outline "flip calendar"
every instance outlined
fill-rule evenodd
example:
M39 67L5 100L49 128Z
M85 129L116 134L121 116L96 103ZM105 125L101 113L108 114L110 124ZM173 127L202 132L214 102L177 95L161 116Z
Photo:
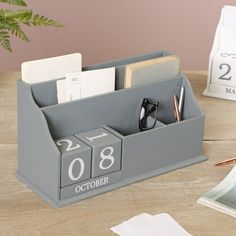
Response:
M224 98L222 99L236 100L236 6L224 6L222 10L220 20L217 27L214 40L213 46L211 51L209 60L208 77L207 87L204 92L203 95L214 97Z

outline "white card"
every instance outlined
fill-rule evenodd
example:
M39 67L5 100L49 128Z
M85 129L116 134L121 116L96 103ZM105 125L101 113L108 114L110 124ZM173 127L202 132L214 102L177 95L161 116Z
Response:
M163 236L167 235L180 236L191 236L191 234L190 234L180 225L168 214L166 213L163 213L153 216L153 218L156 224L158 224L158 228L159 232L162 232L162 235L161 233L157 235Z
M126 221L119 225L112 228L110 229L114 232L120 235L121 236L154 236L158 235L159 236L165 236L169 235L174 236L191 236L188 232L177 223L169 214L165 213L160 214L153 216L150 215L146 213L144 213L134 217L127 221Z
M65 102L64 98L66 97L66 101L70 101L82 98L85 98L97 95L103 94L114 91L115 87L115 67L108 68L95 70L71 73L67 73L66 78L59 83L60 88L57 87L58 103ZM59 89L63 89L64 86L64 91L59 91Z
M67 92L65 88L66 88L66 80L64 79L60 80L58 80L56 81L57 91L57 96L58 104L62 103L67 102L67 95L66 91Z
M22 63L21 68L22 76L22 80L30 84L32 84L51 80L56 79L62 78L66 76L66 73L78 71L81 71L82 65L82 57L80 53L73 53L75 54L71 54L62 56L43 59L40 60L30 61Z
M82 72L76 72L72 73L68 73L66 76L66 91L67 101L71 101L82 98L81 97L81 88Z
M116 68L113 67L109 68L95 70L85 71L82 72L81 87L81 98L85 98L88 97L102 94L114 91L115 89L115 69Z

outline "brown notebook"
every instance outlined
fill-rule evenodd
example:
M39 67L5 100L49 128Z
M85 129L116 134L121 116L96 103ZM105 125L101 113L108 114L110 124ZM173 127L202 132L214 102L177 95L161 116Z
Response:
M174 55L169 55L171 56L165 56L139 62L125 65L125 69L124 88L128 88L136 86L143 85L167 78L175 76L179 74L180 68L180 58Z

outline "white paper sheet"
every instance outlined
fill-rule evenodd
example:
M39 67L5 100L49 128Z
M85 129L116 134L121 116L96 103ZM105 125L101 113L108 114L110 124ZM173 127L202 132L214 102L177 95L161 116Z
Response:
M66 75L66 79L60 80L60 82L57 81L57 91L58 103L65 102L65 96L67 101L73 101L73 100L85 98L106 93L111 92L115 90L115 67L110 67L112 68L108 68L88 71L69 73Z
M110 229L114 232L118 234L121 236L190 236L190 234L175 221L169 214L165 213L160 214L153 216L146 213L142 213L142 214L136 216L127 221L125 221L121 224Z

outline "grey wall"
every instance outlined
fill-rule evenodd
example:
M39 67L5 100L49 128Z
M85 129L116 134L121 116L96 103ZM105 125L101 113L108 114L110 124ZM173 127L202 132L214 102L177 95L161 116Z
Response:
M55 19L63 23L66 27L62 29L50 28L26 28L26 31L31 39L31 44L26 44L16 39L12 40L13 53L9 53L0 49L0 70L20 70L20 64L24 61L78 52L83 53L83 64L86 65L107 60L129 56L163 49L172 51L182 57L182 69L190 70L207 69L209 53L222 6L228 4L234 5L235 1L218 0L220 1L208 0L120 0L101 0L97 1L85 0L72 0L68 1L56 0L28 0L28 5L36 12ZM0 4L1 8L8 5Z

